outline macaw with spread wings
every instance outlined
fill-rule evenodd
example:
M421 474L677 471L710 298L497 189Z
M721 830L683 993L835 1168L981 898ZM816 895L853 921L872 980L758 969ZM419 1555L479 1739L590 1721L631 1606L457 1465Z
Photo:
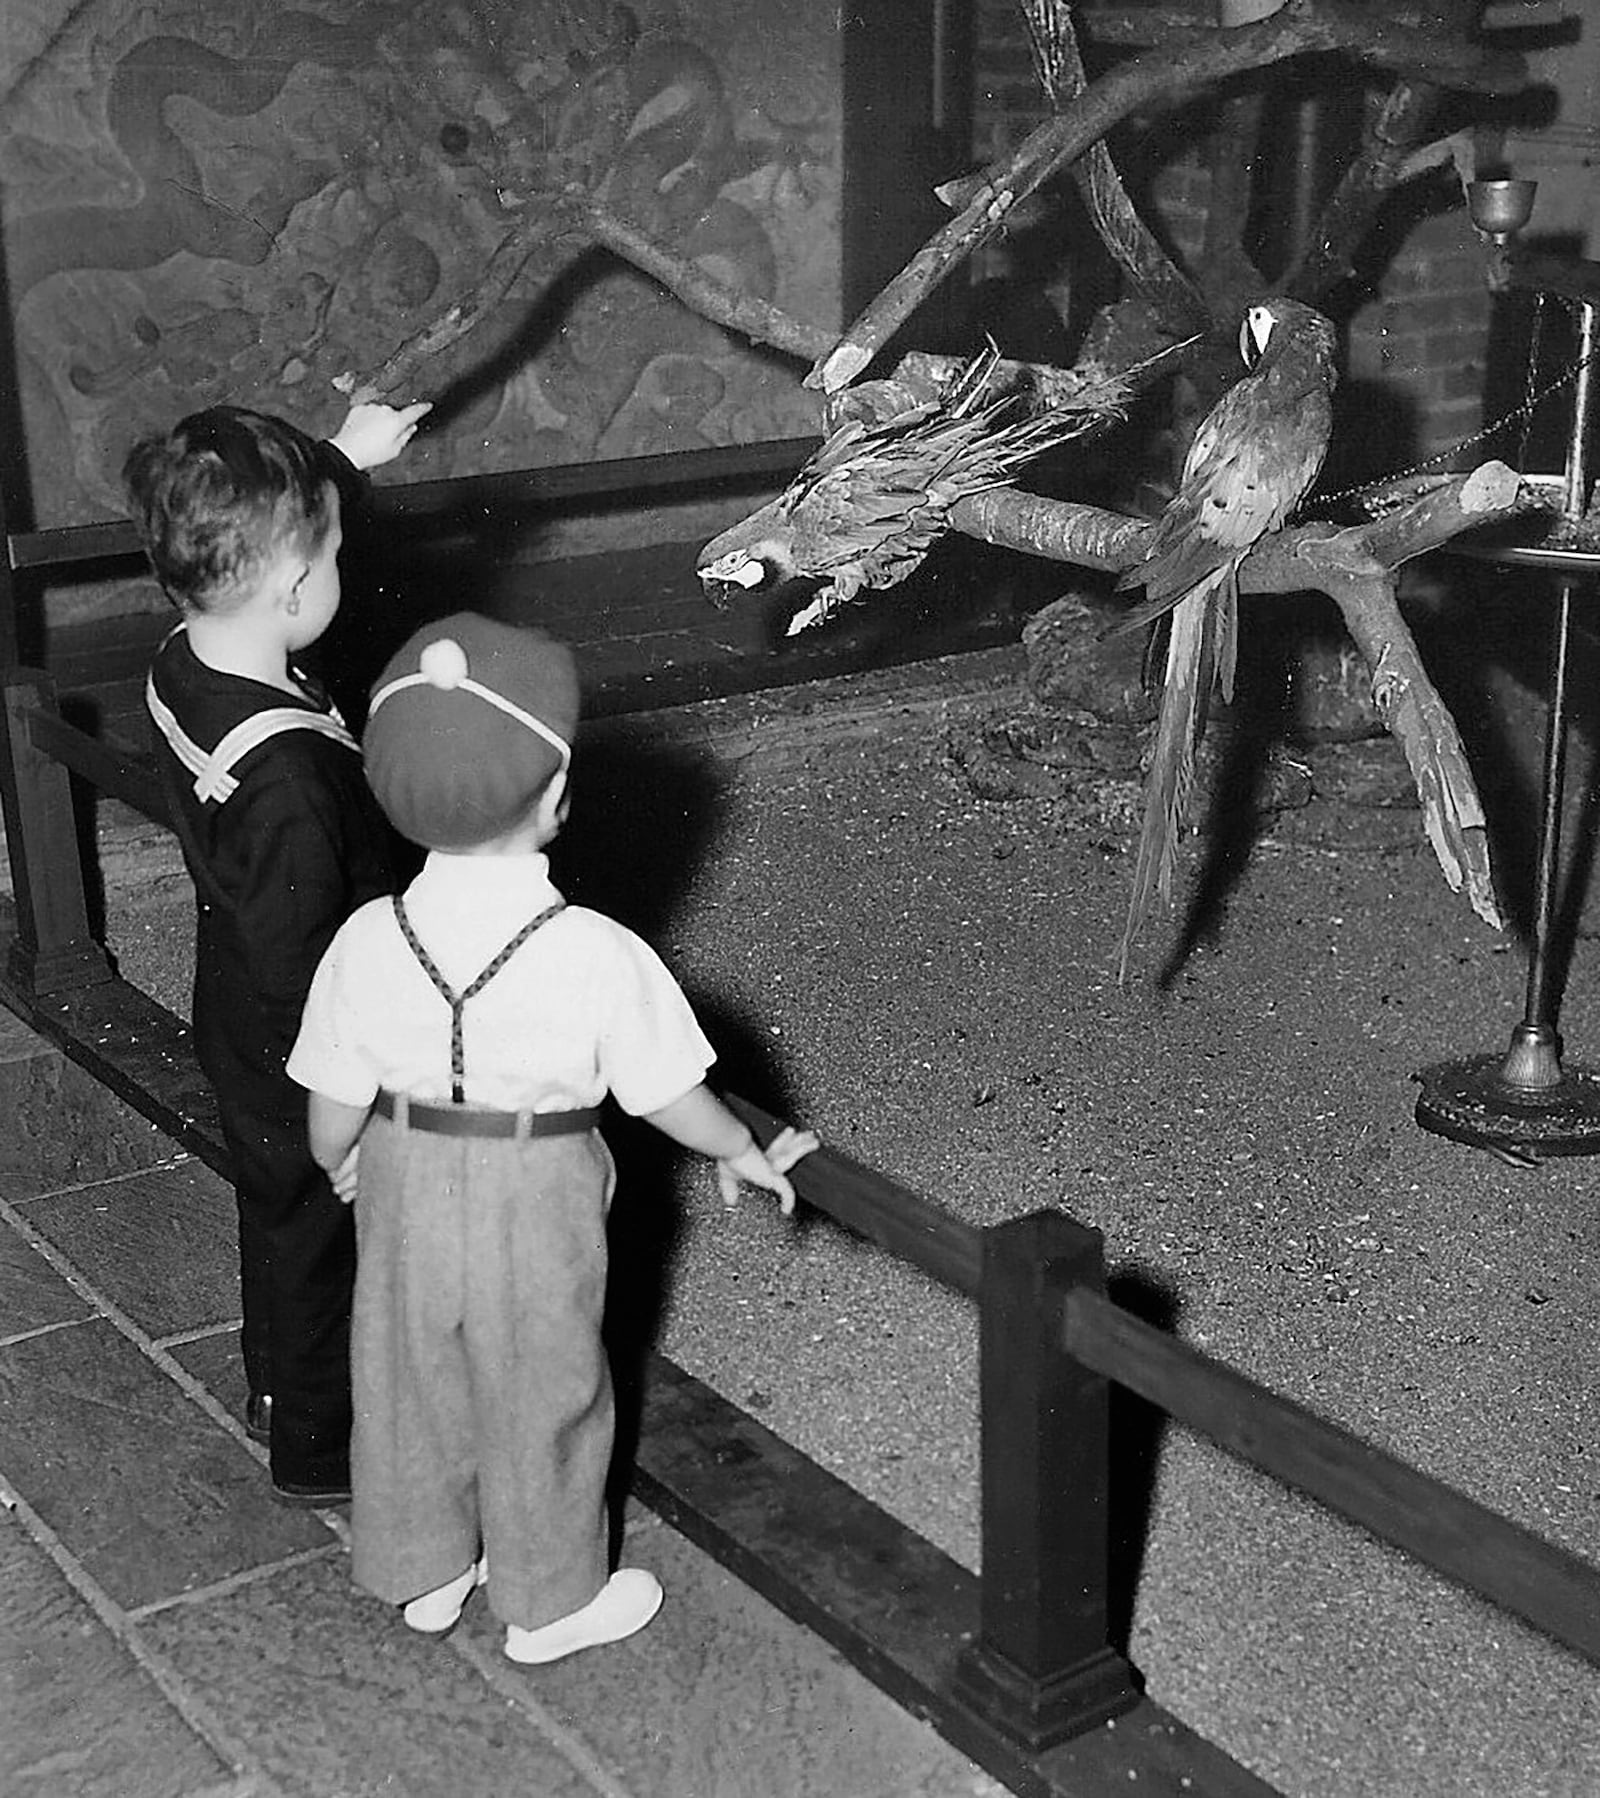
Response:
M1108 628L1107 635L1133 630L1171 612L1159 721L1146 786L1145 811L1130 907L1120 951L1118 981L1125 981L1132 944L1155 899L1167 900L1212 687L1231 700L1236 659L1238 568L1262 538L1282 527L1316 480L1331 436L1335 338L1332 323L1308 306L1279 296L1250 306L1240 329L1240 353L1249 371L1224 394L1199 425L1186 457L1178 490L1150 531L1146 553L1118 582L1119 590L1142 585L1146 598Z

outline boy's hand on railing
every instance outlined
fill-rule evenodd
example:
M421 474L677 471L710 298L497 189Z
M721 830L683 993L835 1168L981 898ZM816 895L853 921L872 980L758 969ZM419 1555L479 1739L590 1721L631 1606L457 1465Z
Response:
M363 401L352 405L343 423L331 441L355 468L365 471L394 460L409 444L423 416L432 409L432 402L423 401L402 407Z
M720 1193L725 1207L731 1212L737 1205L741 1180L774 1193L779 1197L783 1214L792 1216L795 1206L795 1192L785 1173L797 1162L820 1146L818 1137L810 1131L785 1126L764 1151L753 1139L748 1148L736 1156L720 1159L716 1163Z

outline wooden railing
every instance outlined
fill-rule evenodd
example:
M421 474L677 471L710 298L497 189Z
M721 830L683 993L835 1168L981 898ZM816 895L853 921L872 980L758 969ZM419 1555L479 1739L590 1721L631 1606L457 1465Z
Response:
M804 1514L748 1538L710 1516L718 1508L683 1471L644 1483L656 1507L850 1655L861 1667L1020 1792L1066 1792L1050 1775L1053 1754L1143 1704L1138 1677L1109 1638L1110 1386L1115 1382L1239 1457L1600 1665L1600 1570L1132 1315L1107 1299L1102 1235L1054 1209L980 1229L826 1145L793 1171L805 1204L977 1303L980 1323L981 1574L972 1593L959 1571L922 1545L907 1568L883 1554L855 1582L858 1603L816 1606L815 1555L842 1552L838 1543L805 1545L811 1581L782 1571L808 1526ZM45 676L15 669L4 680L4 720L15 814L7 817L17 921L4 976L7 1002L115 1090L226 1173L226 1156L206 1109L182 1024L120 980L88 923L79 832L73 828L68 771L160 818L159 794L139 759L105 747L59 720ZM930 1660L888 1630L885 1609L920 1602L921 1627L948 1645ZM736 1096L732 1103L765 1141L780 1120ZM1210 1791L1265 1791L1239 1768L1220 1780L1214 1765ZM702 1392L684 1399L680 1376L673 1403L702 1419L717 1403ZM867 1534L886 1528L870 1508L834 1498ZM750 1450L740 1447L741 1507L750 1504ZM1189 1755L1217 1752L1163 1724ZM881 1574L888 1588L874 1597L866 1588ZM689 1429L680 1409L672 1434Z
M698 496L787 480L816 446L815 439L781 439L768 442L572 464L424 482L389 484L374 488L373 505L378 518L387 522L436 530L459 518L481 524L484 514L513 507L529 517L579 509L590 512L691 490ZM141 546L131 523L125 520L36 530L14 529L0 516L0 526L6 526L6 573L41 571L139 555Z
M160 824L168 823L167 805L150 761L74 726L61 717L51 677L39 667L23 667L20 647L26 633L41 652L46 634L39 591L55 573L87 570L140 555L138 536L129 520L25 530L7 510L0 481L0 677L7 681L0 721L0 801L17 903L17 928L9 950L13 979L23 990L45 992L112 978L103 949L89 938L81 867L74 870L76 831L68 771L98 792L125 802ZM815 447L814 439L785 439L661 455L613 459L446 480L377 486L371 501L377 521L397 530L481 529L487 515L506 511L539 518L669 500L674 494L703 498L781 486Z
M1142 1697L1138 1675L1111 1641L1108 1534L1111 1490L1110 1387L1115 1382L1232 1453L1600 1665L1600 1571L1484 1506L1140 1320L1107 1299L1102 1235L1054 1209L979 1229L826 1145L794 1170L804 1203L977 1303L980 1318L981 1574L975 1578L669 1364L657 1366L657 1425L642 1432L637 1480L646 1500L796 1617L821 1632L875 1680L1020 1793L1050 1795L1107 1790L1131 1773L1161 1771L1197 1793L1264 1794L1269 1788ZM227 1163L180 1021L120 980L90 926L70 776L162 820L163 801L149 765L64 723L46 675L14 666L4 673L0 773L17 920L3 976L6 1002L136 1107L224 1173ZM737 1097L733 1103L765 1140L778 1119ZM1118 1717L1144 1724L1115 1734L1101 1726Z

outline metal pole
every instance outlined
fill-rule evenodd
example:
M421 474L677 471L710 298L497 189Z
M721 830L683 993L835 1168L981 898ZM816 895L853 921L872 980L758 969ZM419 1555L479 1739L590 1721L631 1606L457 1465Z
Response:
M1539 852L1536 865L1533 916L1533 945L1528 971L1525 1022L1529 1027L1552 1024L1548 977L1561 837L1567 746L1567 695L1573 584L1563 579L1558 594L1545 739L1542 814Z
M1555 621L1544 751L1542 818L1535 874L1532 947L1528 969L1524 1020L1513 1032L1500 1076L1508 1087L1535 1092L1560 1086L1564 1078L1549 986L1556 892L1558 877L1569 723L1568 676L1574 582L1565 578L1560 582ZM1587 300L1579 304L1578 363L1563 492L1563 514L1571 521L1584 517L1589 483L1589 444L1597 346L1597 307Z

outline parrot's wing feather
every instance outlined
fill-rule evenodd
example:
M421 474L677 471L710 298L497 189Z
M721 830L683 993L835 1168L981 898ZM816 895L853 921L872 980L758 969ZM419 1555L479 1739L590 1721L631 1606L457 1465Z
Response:
M1227 390L1201 422L1188 448L1176 494L1152 528L1144 557L1120 576L1118 588L1145 587L1146 601L1111 627L1111 633L1135 629L1176 604L1195 584L1226 563L1237 565L1263 536L1281 527L1313 483L1326 451L1330 416L1325 386L1298 385L1287 395L1275 369L1264 367Z
M1212 602L1215 585L1206 583L1187 595L1174 611L1156 736L1145 787L1145 808L1130 903L1119 953L1118 982L1125 985L1133 943L1156 902L1169 898L1185 816L1194 786L1198 747L1205 723L1206 703L1214 680L1216 628Z
M1289 509L1257 442L1240 443L1228 457L1215 457L1190 470L1183 487L1153 528L1147 556L1119 578L1118 587L1144 585L1147 598L1108 626L1105 635L1116 635L1139 628L1179 603L1195 586L1225 568L1233 571L1265 533L1277 528Z

